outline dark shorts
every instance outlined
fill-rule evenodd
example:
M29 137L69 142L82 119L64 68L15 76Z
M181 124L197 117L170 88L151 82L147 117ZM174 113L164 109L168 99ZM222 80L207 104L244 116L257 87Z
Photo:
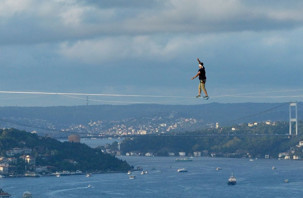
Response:
M206 79L202 79L201 81L200 79L200 83L204 83L205 84L206 83Z

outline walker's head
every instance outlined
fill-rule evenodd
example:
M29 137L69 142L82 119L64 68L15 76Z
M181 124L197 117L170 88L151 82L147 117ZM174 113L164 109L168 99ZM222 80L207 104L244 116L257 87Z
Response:
M204 66L203 62L200 62L199 64L199 68L202 68Z

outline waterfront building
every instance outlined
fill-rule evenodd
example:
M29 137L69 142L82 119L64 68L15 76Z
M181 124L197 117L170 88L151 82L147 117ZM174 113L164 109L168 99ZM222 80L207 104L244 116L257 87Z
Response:
M168 155L171 156L175 156L175 153L171 152L169 152Z
M201 152L193 152L195 158L196 157L201 157Z
M8 174L8 172L9 164L3 163L5 164L0 164L0 174Z
M80 143L80 136L76 134L75 134L68 136L68 141L71 142L76 143Z

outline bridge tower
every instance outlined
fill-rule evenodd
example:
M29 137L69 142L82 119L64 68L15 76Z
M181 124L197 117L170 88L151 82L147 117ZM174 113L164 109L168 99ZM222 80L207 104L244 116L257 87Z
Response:
M292 135L292 123L295 123L295 135L298 135L298 122L297 117L298 119L297 108L297 104L296 102L292 102L291 104L290 102L289 109L289 135Z

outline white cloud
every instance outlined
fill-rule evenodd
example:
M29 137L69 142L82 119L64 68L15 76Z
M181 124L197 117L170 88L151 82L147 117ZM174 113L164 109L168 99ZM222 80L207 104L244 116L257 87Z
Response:
M32 4L32 0L4 0L0 1L0 17L11 17L17 14L25 11L30 8L31 4Z
M186 38L186 36L177 36L167 35L165 39L160 36L133 36L109 37L97 39L79 41L74 43L63 42L60 46L59 53L68 58L74 60L79 60L84 63L93 64L97 64L115 60L149 60L166 61L174 59L179 56L183 56L186 52L186 50L192 51L193 48L196 49L203 45L212 36L207 36L203 38L200 36L191 36L190 38Z
M303 17L302 12L303 4L298 1L291 1L292 6L286 6L283 4L273 2L269 5L264 1L255 2L240 0L183 0L151 1L157 3L141 2L134 0L128 1L128 6L124 3L117 4L106 1L102 8L102 1L97 3L92 3L81 0L52 0L48 1L32 0L4 0L0 2L0 16L4 16L0 21L0 29L7 31L0 32L0 43L10 44L15 44L19 42L29 43L46 42L56 42L94 39L101 36L135 36L164 34L168 33L173 34L179 34L190 33L195 34L246 31L272 30L299 27L303 26ZM149 10L142 4L150 5L157 4ZM131 5L140 5L137 7L132 7Z

